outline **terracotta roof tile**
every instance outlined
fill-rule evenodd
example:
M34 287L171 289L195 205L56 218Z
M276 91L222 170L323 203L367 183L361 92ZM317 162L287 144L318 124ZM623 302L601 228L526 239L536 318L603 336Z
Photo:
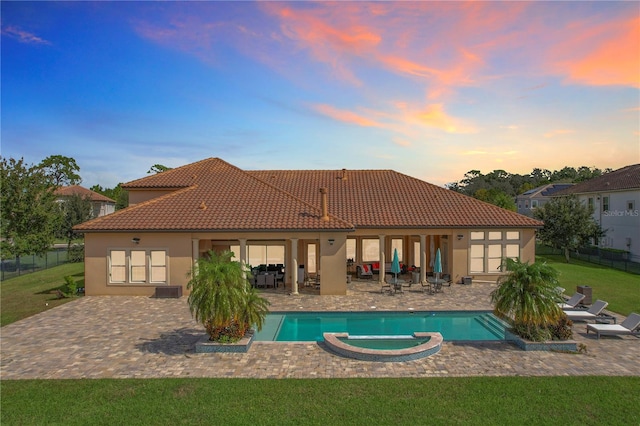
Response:
M453 227L537 227L542 226L541 222L458 193L391 170L297 170L266 170L247 172L297 196L311 204L319 205L320 199L316 188L323 186L328 188L329 212L352 223L358 228L409 228L413 227L430 228ZM346 179L342 178L344 172Z
M627 190L640 189L640 164L635 164L610 172L584 182L579 183L562 191L555 193L554 196L559 196L573 194L597 192L603 192Z
M512 227L539 227L543 224L536 220L390 170L366 170L346 171L346 179L342 179L343 172L338 170L285 170L243 171L218 158L211 158L128 183L122 187L130 189L180 188L171 193L85 223L75 228L80 231L103 230L318 230L368 228ZM328 207L331 220L321 221L321 187L328 188Z

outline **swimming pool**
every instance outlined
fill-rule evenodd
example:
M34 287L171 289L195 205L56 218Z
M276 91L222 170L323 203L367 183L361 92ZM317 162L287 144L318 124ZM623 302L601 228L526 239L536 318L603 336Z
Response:
M350 335L371 336L388 335L410 335L416 332L440 332L445 341L495 341L504 340L505 324L494 316L490 311L369 311L367 312L273 312L268 314L262 330L254 335L255 341L274 341L285 342L308 341L323 341L323 332L346 332Z

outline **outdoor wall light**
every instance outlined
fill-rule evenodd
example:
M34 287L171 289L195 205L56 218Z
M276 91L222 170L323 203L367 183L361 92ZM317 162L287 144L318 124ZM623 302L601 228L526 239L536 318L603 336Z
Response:
M141 239L137 237L133 237L131 241L135 244L139 244L140 240Z
M458 234L457 237L458 240L462 240L463 239L463 235L462 234Z
M333 239L328 239L329 244L332 245L334 244L335 240Z

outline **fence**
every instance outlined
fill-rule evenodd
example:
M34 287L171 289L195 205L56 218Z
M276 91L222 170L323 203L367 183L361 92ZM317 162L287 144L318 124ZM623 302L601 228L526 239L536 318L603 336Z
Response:
M17 259L10 259L2 260L0 264L0 280L8 279L25 274L57 266L65 263L72 262L82 261L83 257L83 246L75 246L69 251L65 248L59 248L53 249L42 256L30 255L22 256Z
M570 251L570 258L609 267L631 273L636 274L640 274L640 263L625 259L621 253L615 253L607 251L601 251L596 248L589 247L575 251ZM536 248L536 255L559 255L564 256L564 250L558 249L537 243Z

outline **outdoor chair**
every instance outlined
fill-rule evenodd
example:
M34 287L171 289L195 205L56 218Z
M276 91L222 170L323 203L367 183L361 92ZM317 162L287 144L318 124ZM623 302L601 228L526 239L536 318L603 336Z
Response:
M587 334L591 331L595 332L598 340L601 335L614 335L637 334L638 330L640 327L640 314L632 313L620 324L587 324Z
M361 265L357 265L357 274L358 278L373 278L373 272L371 266L367 264L363 264Z
M573 310L563 310L569 320L574 321L585 321L594 320L603 317L602 312L609 303L601 300L597 300L587 311Z
M572 310L570 309L575 309L585 297L585 295L581 293L576 292L574 295L563 303L558 303L559 306L563 309Z

